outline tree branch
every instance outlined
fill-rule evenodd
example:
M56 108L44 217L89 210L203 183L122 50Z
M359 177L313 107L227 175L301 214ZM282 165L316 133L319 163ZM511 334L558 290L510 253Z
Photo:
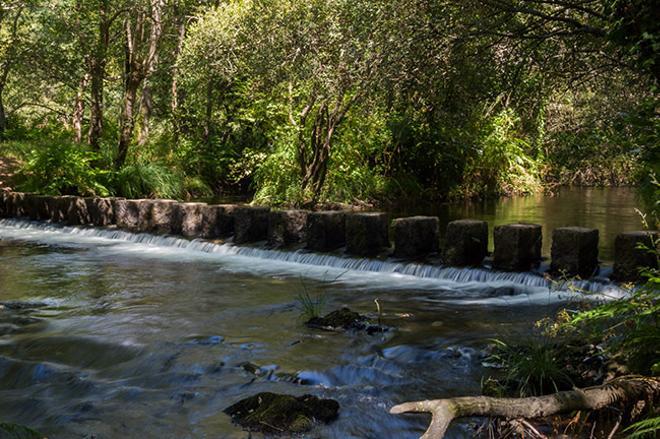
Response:
M392 407L389 413L398 414L413 412L427 412L432 414L432 421L421 439L442 439L451 422L455 419L473 416L492 416L510 419L521 418L538 418L578 410L598 410L618 402L633 403L642 400L656 400L660 395L660 379L635 376L620 377L603 385L535 397L519 398L496 398L483 396L454 398L409 402Z

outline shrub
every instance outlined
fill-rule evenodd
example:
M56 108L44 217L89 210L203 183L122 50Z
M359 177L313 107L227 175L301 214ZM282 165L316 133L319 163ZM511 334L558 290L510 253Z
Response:
M67 194L72 195L96 195L107 196L109 192L106 186L101 182L107 177L107 172L95 167L94 162L98 159L98 155L89 150L86 146L56 139L46 139L34 145L33 149L27 154L27 159L19 171L19 178L23 181L19 182L19 190L32 191L55 195Z
M464 172L462 184L450 194L456 197L466 198L478 196L492 196L524 194L532 193L540 188L539 172L536 160L528 154L530 147L529 143L515 130L519 120L509 108L488 119L476 146L476 149L469 160Z
M184 178L182 174L173 170L168 167L158 163L151 163L137 162L135 163L126 165L117 172L113 177L113 187L117 195L124 196L130 198L152 197L165 198L179 198L183 195L184 182Z

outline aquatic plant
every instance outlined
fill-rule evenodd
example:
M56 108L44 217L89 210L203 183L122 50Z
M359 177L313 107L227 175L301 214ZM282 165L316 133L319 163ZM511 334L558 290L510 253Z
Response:
M306 321L316 318L321 318L327 299L324 293L320 292L315 296L312 295L309 290L303 279L301 277L300 281L303 290L296 297L301 316Z
M500 364L505 374L502 384L505 390L512 390L521 397L530 396L537 396L571 388L573 384L573 380L566 370L557 346L547 341L530 340L529 342L510 345L500 340L494 340L494 351L486 362Z

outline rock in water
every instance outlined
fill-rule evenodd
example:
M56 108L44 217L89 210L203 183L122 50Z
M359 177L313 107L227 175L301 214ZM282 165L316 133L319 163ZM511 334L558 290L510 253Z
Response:
M339 403L331 399L323 399L310 395L304 395L300 397L263 392L240 401L225 409L225 413L232 417L234 422L251 431L257 431L267 433L302 433L310 430L316 422L329 423L337 418L339 409Z
M383 326L370 323L368 318L356 312L352 311L348 308L344 308L332 312L323 317L313 317L305 323L308 327L318 329L333 331L349 330L364 331L370 334L385 332L389 329Z
M7 439L41 439L45 438L45 436L36 431L24 426L16 424L6 423L0 423L0 438Z

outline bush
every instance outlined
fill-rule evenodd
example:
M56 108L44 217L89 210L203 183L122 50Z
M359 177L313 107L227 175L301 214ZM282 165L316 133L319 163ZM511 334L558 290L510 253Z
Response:
M179 198L183 196L184 183L184 179L183 175L159 163L150 163L139 162L126 165L117 172L113 177L113 187L117 195L129 198L157 197L158 198Z
M94 162L98 159L98 155L92 152L85 146L57 139L46 139L36 144L34 144L19 172L19 189L53 195L95 195L106 196L110 193L106 186L102 183L107 176L107 172L95 167Z
M511 110L507 109L488 119L476 146L476 150L469 159L463 175L463 183L449 195L459 198L467 198L481 196L507 196L532 193L540 188L539 172L536 160L528 154L530 147L529 143L515 130L520 121Z

